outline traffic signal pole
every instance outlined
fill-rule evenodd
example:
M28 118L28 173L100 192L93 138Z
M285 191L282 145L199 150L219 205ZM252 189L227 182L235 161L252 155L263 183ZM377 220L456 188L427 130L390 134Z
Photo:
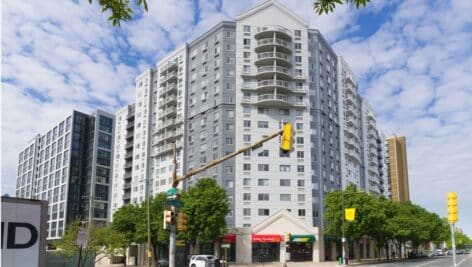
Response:
M284 130L280 130L270 135L251 145L244 147L225 156L219 159L213 161L208 164L197 169L191 171L186 174L182 175L181 177L177 177L175 173L174 172L173 187L177 187L179 182L180 182L189 178L194 175L195 175L223 162L249 150L255 149L260 147L266 142L282 134ZM175 167L175 162L174 164ZM175 157L174 160L175 161Z
M171 223L170 228L170 232L169 253L169 267L175 267L175 260L176 240L176 225ZM174 142L173 149L173 163L174 167L172 177L173 183L173 187L177 187L178 184L174 185L177 178L177 171L176 150L176 146ZM175 205L171 205L171 211L173 215L174 217L177 211Z
M453 267L454 267L458 266L456 264L456 253L455 238L454 223L452 223L450 224L451 228L451 239L453 254Z

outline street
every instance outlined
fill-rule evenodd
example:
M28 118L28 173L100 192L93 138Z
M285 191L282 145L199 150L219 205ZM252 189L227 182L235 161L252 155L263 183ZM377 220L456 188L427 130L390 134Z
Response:
M441 256L443 257L438 257L418 259L409 260L387 263L381 263L361 264L367 266L391 267L401 266L418 267L450 267L453 265L453 261L452 256ZM457 267L472 267L472 257L470 253L466 255L457 255L456 259Z

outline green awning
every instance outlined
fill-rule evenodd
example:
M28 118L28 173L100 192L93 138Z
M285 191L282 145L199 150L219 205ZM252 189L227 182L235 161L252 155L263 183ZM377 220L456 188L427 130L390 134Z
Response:
M290 242L298 242L302 243L310 242L314 242L316 239L314 235L291 235L290 238Z

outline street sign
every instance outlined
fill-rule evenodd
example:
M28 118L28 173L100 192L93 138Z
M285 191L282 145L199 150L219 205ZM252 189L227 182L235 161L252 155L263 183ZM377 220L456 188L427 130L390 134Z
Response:
M169 199L164 202L165 207L166 206L174 206L180 208L184 207L183 206L183 202L179 199L170 199L169 201Z
M224 243L226 244L222 244L221 247L224 248L229 248L232 246L228 243Z
M342 237L342 243L346 242L346 238Z
M173 187L171 188L166 191L166 195L169 197L170 196L174 196L179 194L179 192L177 188Z
M77 233L76 244L76 245L80 246L85 247L87 246L88 242L89 233L87 228L81 227L80 227Z

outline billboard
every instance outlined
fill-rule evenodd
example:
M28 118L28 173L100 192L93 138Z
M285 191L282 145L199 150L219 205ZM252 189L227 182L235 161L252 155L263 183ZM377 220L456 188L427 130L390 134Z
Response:
M6 267L22 267L26 266L37 267L41 267L45 266L46 239L47 213L47 201L23 199L6 197L2 197L1 204L1 266Z

